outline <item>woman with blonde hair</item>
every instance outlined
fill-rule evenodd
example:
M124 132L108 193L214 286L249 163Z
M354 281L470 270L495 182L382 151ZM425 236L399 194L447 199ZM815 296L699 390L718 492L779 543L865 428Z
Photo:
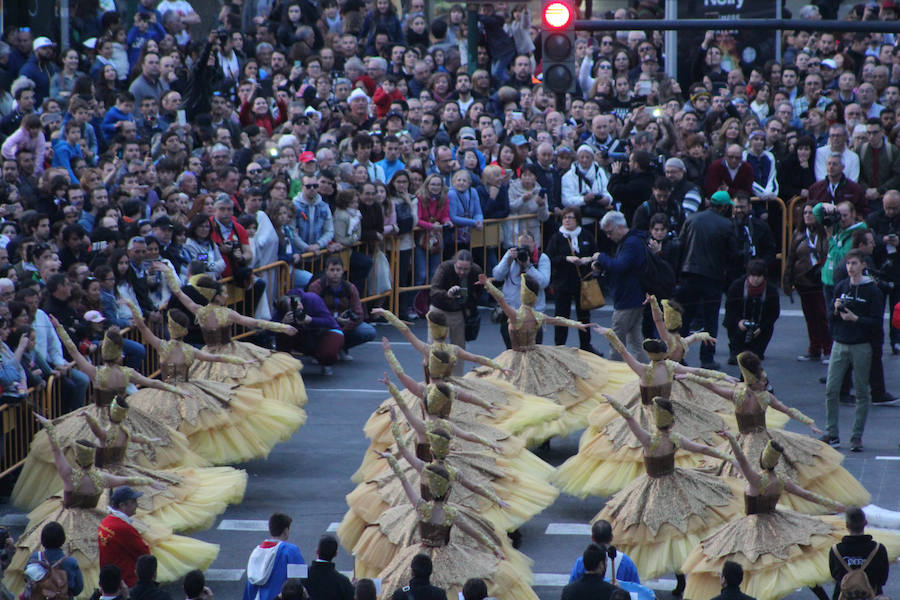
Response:
M711 150L711 160L717 160L724 157L725 149L732 144L739 144L743 149L746 138L742 129L740 120L735 117L730 117L724 121L714 136L714 141Z
M443 227L453 228L449 214L448 191L439 174L432 174L427 176L416 194L418 202L418 227L424 230L417 236L414 255L415 285L422 285L431 278L441 261L444 243Z

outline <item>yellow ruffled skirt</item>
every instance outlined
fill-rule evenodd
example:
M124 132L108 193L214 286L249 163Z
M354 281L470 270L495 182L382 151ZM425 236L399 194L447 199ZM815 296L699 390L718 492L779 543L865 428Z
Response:
M162 471L152 470L126 464L104 466L103 471L114 475L126 477L148 477L166 486L164 490L159 490L148 484L130 486L144 494L138 500L137 518L152 528L170 529L174 531L194 531L206 529L213 525L217 516L225 511L228 504L241 503L247 483L247 472L227 467L184 468ZM45 522L49 515L59 510L60 502L57 496L52 496L28 514L29 522L26 529L30 529L40 522ZM106 491L97 505L105 506L109 503Z
M504 558L500 559L484 546L455 527L451 529L449 542L445 546L435 547L419 543L416 539L418 524L401 517L399 522L392 512L403 511L400 506L385 515L385 523L403 523L407 530L402 537L411 538L394 556L378 575L382 581L382 599L390 599L394 591L408 584L411 577L410 564L415 554L426 553L432 560L434 569L430 579L431 584L443 588L450 599L459 596L466 581L471 578L482 578L487 585L489 595L500 600L538 600L530 585L532 581L531 560L516 550L505 540L505 536L495 534L486 520L473 514L461 511L455 519L465 520L499 547Z
M567 460L558 468L554 481L564 493L583 498L589 495L600 496L609 496L617 492L645 472L643 448L630 429L626 421L620 417L600 425L591 424L580 439L578 453ZM716 433L726 426L717 414L695 406L677 403L673 400L675 407L675 423L672 430L689 440L701 443L717 443L719 439ZM633 416L645 430L652 431L656 429L652 406L638 401L632 411ZM703 466L702 455L686 452L678 452L675 458L676 466L686 468Z
M687 576L686 598L712 598L721 592L720 575L724 562L730 560L742 565L744 572L742 591L758 600L777 600L791 593L798 588L832 582L828 556L831 546L839 542L847 534L842 518L835 516L809 516L781 508L771 513L747 515L732 521L704 540L693 550L682 566L682 570ZM900 532L868 528L867 532L886 546L890 560L894 560L900 551Z
M508 378L502 372L482 367L473 372L475 376L487 377L492 380L508 381L518 389L530 394L550 399L564 409L560 436L566 436L573 432L588 427L588 417L592 411L605 404L602 393L612 394L638 378L625 363L607 360L589 352L566 346L536 345L524 350L506 350L494 360L513 372Z
M615 546L632 558L642 578L651 579L667 573L677 572L691 551L708 535L743 513L742 496L743 481L718 477L693 469L676 468L672 474L660 477L639 476L611 498L593 521L603 519L613 524Z
M475 495L458 483L454 484L451 500L470 507L502 531L514 530L552 504L560 492L547 482L553 471L552 467L524 448L521 441L513 437L496 437L498 430L481 425L472 432L497 442L503 452L499 454L483 446L457 439L453 440L447 463L473 483L491 491L510 506L504 510L486 498ZM349 508L338 528L338 537L342 545L356 556L379 556L380 548L380 531L375 527L384 512L392 507L409 503L400 483L384 460L379 459L370 464L371 477L357 486L346 498ZM408 481L414 482L420 480L418 474L404 461ZM385 559L381 558L362 560L363 569L367 563L385 564Z
M810 436L791 432L760 430L738 435L738 441L746 455L752 462L756 462L770 439L777 441L784 447L784 453L775 470L781 478L788 478L803 488L846 505L864 506L870 503L871 495L841 464L844 459L842 454L828 445ZM779 502L794 511L812 515L820 515L829 513L827 508L791 494L783 494ZM725 476L741 477L740 472L731 464L725 464L722 471ZM719 447L722 451L730 452L730 448L726 442Z
M128 400L131 406L139 408L171 427L186 435L192 450L213 464L233 464L266 457L277 443L287 439L306 422L306 412L300 408L277 400L266 398L260 390L235 384L206 380L194 380L177 384L189 391L191 397L185 398L164 390L145 388L130 396Z
M158 469L205 466L211 463L192 451L185 436L138 409L130 409L126 417L124 425L133 433L162 440L146 446L130 443L126 455L127 462L146 468ZM50 496L62 490L62 483L57 473L47 432L41 429L33 438L29 452L11 495L11 501L17 507L29 510L34 508ZM80 408L54 420L60 446L66 451L79 439L93 440L94 436L82 414L86 413L92 415L104 429L109 425L108 410L92 404Z
M244 359L247 363L239 365L201 361L195 361L189 371L191 379L209 380L230 383L236 383L242 386L259 389L267 399L276 399L300 407L306 406L307 395L300 372L303 367L302 362L283 352L277 352L246 342L232 341L226 344L205 346L202 350L215 354L222 354L234 356Z
M48 512L46 518L37 522L17 540L17 550L4 576L3 582L9 590L18 596L24 589L24 569L31 554L40 549L40 533L46 522L57 521L62 525L66 533L66 542L63 548L66 554L76 559L82 572L85 583L84 592L77 598L85 600L91 596L99 577L99 553L97 537L97 528L106 515L100 509L63 508L58 497L55 509ZM150 527L135 519L134 524L151 549L158 562L157 580L161 582L177 581L191 570L208 568L218 555L219 549L217 545L174 534L170 529L159 527Z
M507 382L494 379L482 379L470 372L464 377L449 377L444 380L459 390L496 406L494 410L490 411L457 399L451 412L451 421L472 421L491 426L522 439L528 447L540 445L544 441L563 432L563 409L547 399L523 392ZM390 429L390 407L394 405L399 421L406 420L397 408L393 398L387 398L373 413L364 425L364 434L371 440L373 448L383 450L394 442ZM417 406L421 404L421 400L406 390L402 390L402 395L408 406ZM354 477L354 481L364 480L361 474Z

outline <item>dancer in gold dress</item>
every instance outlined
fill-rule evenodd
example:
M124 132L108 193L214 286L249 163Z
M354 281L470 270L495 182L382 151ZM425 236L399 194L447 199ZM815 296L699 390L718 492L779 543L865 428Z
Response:
M129 384L161 389L180 396L185 394L174 386L141 375L122 364L123 341L118 328L112 327L106 333L100 350L104 366L96 367L82 356L62 326L51 316L59 336L78 368L90 376L93 383L93 404L83 407L54 420L59 442L65 452L77 439L90 439L93 433L82 415L88 413L105 428L109 424L108 407L116 396L127 396ZM207 465L208 461L191 451L186 437L138 409L129 412L124 424L130 433L131 441L141 445L140 449L131 443L127 451L127 461L142 467L160 469L181 466L189 467ZM32 509L63 487L54 466L52 449L45 431L41 431L33 439L30 450L12 493L11 501L18 507Z
M810 436L790 432L767 430L765 416L769 406L810 427L814 435L822 433L813 420L795 408L786 406L767 390L768 380L758 357L753 352L742 352L737 359L745 382L733 386L722 385L719 381L694 374L678 375L706 387L732 403L739 428L738 440L748 456L758 456L769 440L776 440L786 451L786 459L779 462L777 469L779 476L795 481L803 488L820 495L828 494L842 504L864 506L870 501L870 494L842 465L843 455L826 444ZM822 515L823 509L819 503L808 502L804 496L788 496L781 501L797 512ZM723 474L730 476L739 476L741 472L729 463L724 465Z
M384 339L386 358L397 376L410 389L403 395L395 388L390 388L393 402L417 407L408 411L414 418L411 422L396 415L398 422L394 428L406 435L404 429L413 431L407 444L414 444L417 456L424 460L431 457L426 426L417 424L441 419L431 426L450 429L448 421L466 431L466 436L477 441L455 440L449 459L452 465L467 478L496 495L509 507L499 511L496 504L479 500L478 510L502 530L513 530L553 503L558 494L557 490L547 482L554 469L524 448L522 440L479 422L458 420L455 399L457 392L453 385L442 381L424 386L406 375ZM367 528L376 527L385 509L398 504L402 497L397 480L391 476L382 460L371 464L372 475L347 495L348 510L338 529L338 536L343 546L357 555L364 555L368 550L360 541ZM373 455L382 449L373 448ZM390 419L390 407L385 411ZM394 437L390 425L387 431Z
M214 464L238 463L266 457L278 441L286 440L306 421L303 409L272 399L265 398L260 390L227 383L190 377L190 370L195 361L202 361L242 365L247 363L245 359L225 354L214 354L197 349L182 341L190 321L187 315L178 309L168 311L168 329L172 339L167 341L156 337L141 317L137 307L127 302L144 342L157 349L162 379L188 392L187 396L159 389L147 388L139 390L129 398L129 405L145 412L186 435L193 450Z
M584 498L588 495L611 496L644 472L643 448L623 420L603 418L593 422L598 409L591 417L591 423L580 439L578 453L563 463L557 470L555 481L564 492ZM653 427L653 398L658 396L671 400L679 418L672 429L685 439L700 443L715 444L718 439L715 433L725 428L726 424L717 414L682 397L671 397L674 373L719 373L684 366L666 359L667 346L659 340L645 340L642 347L651 360L649 364L641 363L631 355L613 331L595 324L594 329L607 337L611 346L619 352L625 362L640 377L638 401L621 403L634 412L634 417L646 430ZM675 464L680 467L697 467L702 462L694 453L682 453L675 456ZM608 410L615 416L615 410Z
M526 393L551 399L565 409L560 437L587 427L589 414L602 403L601 392L612 393L636 378L626 364L607 360L592 353L566 346L550 346L535 343L536 335L545 324L586 330L591 325L563 318L548 316L534 309L539 287L536 280L525 274L521 275L521 307L517 310L508 304L501 290L497 288L482 274L478 280L496 300L509 321L509 330L512 347L497 357L494 361L504 367L505 371L478 369L476 373L507 381Z
M423 470L423 487L428 488L424 497L419 495L407 480L397 460L388 452L380 453L387 461L401 485L407 499L413 506L417 516L418 540L413 540L398 552L380 574L384 598L389 598L391 593L405 585L409 579L409 566L413 557L420 553L426 553L435 565L430 583L444 589L450 597L456 597L467 580L475 577L483 579L488 586L489 593L500 600L538 600L530 585L532 578L529 559L511 548L502 546L501 538L490 523L464 507L447 502L451 486L451 476L445 467L435 464L426 465Z
M734 454L738 467L747 483L744 491L745 515L729 523L701 542L686 559L682 569L688 578L685 596L692 598L710 598L720 591L720 576L725 560L740 563L744 571L742 590L758 600L777 600L799 588L832 581L828 566L828 555L831 546L841 541L845 531L842 519L836 516L810 516L775 506L783 502L783 490L836 512L847 510L843 504L805 489L790 479L779 475L776 468L784 450L776 441L768 440L759 456L758 469L750 463L742 446L730 432L723 432ZM889 554L896 555L898 534L894 533L884 543L889 546Z
M473 354L447 341L448 329L445 315L431 311L426 316L430 336L434 341L429 344L418 339L408 326L391 313L377 309L372 313L384 316L423 356L426 383L445 381L453 383L456 388L494 406L492 412L470 404L459 403L455 405L454 422L478 422L489 425L520 438L529 446L536 445L563 431L562 408L550 400L520 391L510 383L496 379L483 379L469 375L462 377L452 375L453 366L460 360L469 361L501 371L509 377L513 373L487 357ZM389 398L371 415L364 428L365 435L372 441L372 449L383 450L393 443L389 430L390 422L388 407L394 402ZM371 454L367 453L362 466L354 476L354 481L363 481L371 476ZM411 403L413 399L407 396L407 401Z
M62 480L62 497L57 499L56 509L47 513L45 517L29 526L17 542L17 550L5 575L4 584L17 595L24 589L24 569L31 554L41 548L40 535L44 525L51 521L60 522L66 533L66 553L76 559L86 582L97 582L99 574L99 554L96 528L107 514L97 506L105 489L123 485L150 486L158 490L165 486L146 477L123 477L104 472L95 467L96 448L90 441L78 440L73 443L75 465L64 456L56 428L50 420L35 415L43 425L52 452L57 475ZM197 540L172 534L171 530L163 527L149 527L136 518L133 523L149 546L158 561L158 581L176 581L190 570L207 568L218 555L218 546ZM82 599L89 596L92 586L86 586Z
M725 479L699 470L675 467L675 456L679 449L729 461L732 457L710 446L695 443L670 430L677 421L671 401L658 397L653 400L655 430L652 434L634 419L630 411L610 395L606 397L610 405L620 414L642 446L646 472L609 499L594 521L601 519L612 523L616 546L631 557L643 578L650 579L675 571L678 583L673 593L677 598L684 592L685 578L680 572L681 565L696 545L709 534L742 513L738 497L739 484L735 479L732 487Z
M193 281L194 288L209 301L204 307L196 303L181 290L177 277L172 269L161 265L168 285L172 293L196 318L206 344L204 351L214 354L224 354L238 357L244 360L243 364L196 362L191 367L190 374L192 378L235 383L241 386L259 389L265 397L302 407L306 405L307 397L301 374L302 363L288 354L267 349L250 343L231 340L231 328L236 325L247 328L257 328L295 336L298 332L293 326L245 316L227 307L227 298L225 288L209 276L202 276Z

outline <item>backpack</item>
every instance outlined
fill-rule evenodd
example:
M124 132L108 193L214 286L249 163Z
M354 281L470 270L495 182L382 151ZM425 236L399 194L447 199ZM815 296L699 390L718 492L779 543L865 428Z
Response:
M850 600L873 599L876 595L865 571L866 568L871 562L881 546L882 545L877 542L874 548L863 563L863 564L856 568L851 568L838 551L836 545L831 548L833 554L846 572L840 583L840 592L838 596L838 600Z
M662 256L655 253L645 244L645 254L646 258L644 268L640 275L640 282L645 291L649 294L662 298L671 297L675 289L675 273L671 266L665 260Z
M52 564L46 558L42 551L37 560L30 561L29 565L38 565L45 570L44 576L36 581L28 577L25 592L20 596L25 600L68 600L69 596L68 585L68 576L64 569L60 566L67 556ZM26 575L29 570L26 565Z

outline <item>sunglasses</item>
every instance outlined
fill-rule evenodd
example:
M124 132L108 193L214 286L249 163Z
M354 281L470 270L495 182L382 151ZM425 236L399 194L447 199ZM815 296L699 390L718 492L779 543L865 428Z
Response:
M318 183L314 184L306 184L305 183L304 188L309 189L318 189L319 185Z
M250 174L258 174L262 172L262 169L260 168L258 169L251 169L247 172Z

